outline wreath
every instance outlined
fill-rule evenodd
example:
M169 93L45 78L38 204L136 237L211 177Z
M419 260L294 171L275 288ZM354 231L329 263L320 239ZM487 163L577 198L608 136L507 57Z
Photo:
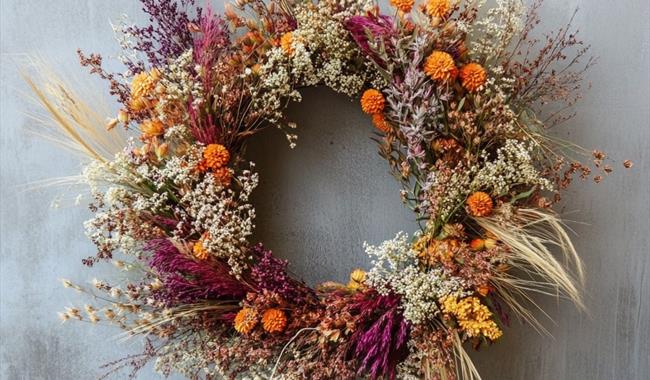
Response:
M512 315L543 331L531 292L565 297L581 307L582 265L561 219L551 208L575 176L599 182L612 170L603 152L589 152L553 137L548 129L571 118L571 107L580 97L582 75L594 62L570 24L536 39L533 29L539 22L539 0L526 9L520 0L497 0L494 7L484 10L484 1L427 0L417 6L413 0L393 0L384 14L373 0L268 0L238 0L221 15L196 7L193 0L140 0L152 24L138 27L125 18L114 26L126 72L112 74L103 68L101 55L78 52L81 64L105 80L121 105L118 114L106 124L94 103L53 73L27 79L42 105L51 113L57 138L88 157L82 175L73 180L90 185L92 219L85 223L86 233L97 247L97 254L82 261L90 267L107 260L128 274L115 282L96 280L88 287L63 279L64 285L88 294L94 302L82 308L68 307L59 317L117 326L130 336L144 336L144 352L108 364L109 373L131 366L134 374L151 360L160 374L181 373L189 378L428 379L480 379L464 347L489 345L498 340ZM373 264L368 269L352 269L348 284L328 282L313 288L288 274L288 262L276 257L264 246L251 241L256 211L250 199L259 179L254 164L245 159L248 140L269 126L283 131L291 148L297 144L296 125L285 118L287 104L300 100L300 88L322 85L357 100L372 124L379 152L402 187L400 198L414 213L421 228L411 236L401 232L378 245L364 244Z

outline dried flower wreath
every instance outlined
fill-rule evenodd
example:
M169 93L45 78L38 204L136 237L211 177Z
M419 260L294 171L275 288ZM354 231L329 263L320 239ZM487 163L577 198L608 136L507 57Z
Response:
M382 14L374 0L307 1L299 0L238 0L221 15L194 6L194 0L140 0L152 24L141 28L123 20L115 27L127 73L113 75L102 68L102 56L78 52L81 64L110 83L110 92L121 104L121 111L106 125L96 108L49 71L27 79L42 105L48 110L63 142L88 157L80 182L91 185L93 218L86 223L87 234L99 251L83 261L88 266L107 260L131 274L117 284L96 280L87 288L64 279L64 285L90 295L96 304L69 308L59 317L119 326L129 335L145 336L145 352L106 365L110 373L131 366L134 374L152 359L161 375L177 372L191 378L281 378L338 379L371 378L476 379L480 377L464 349L466 341L477 347L499 339L511 313L544 332L534 315L531 292L562 296L581 306L580 287L583 276L581 263L560 218L550 209L575 176L598 182L612 170L602 152L588 152L549 136L548 128L571 118L570 108L580 96L582 74L595 62L569 25L538 39L533 36L541 0L526 8L520 0L497 0L495 6L484 11L484 0L428 0L416 6L413 0L390 0L393 15ZM361 109L372 118L380 153L401 185L401 200L414 211L422 228L410 237L403 233L376 246L364 246L373 261L370 270L353 270L348 284L328 283L312 288L287 274L287 262L274 257L263 245L250 243L256 211L249 200L259 176L242 154L249 138L270 125L285 132L290 147L296 144L295 126L283 116L288 102L300 100L300 87L322 85L354 98L360 95ZM592 168L578 161L592 155Z

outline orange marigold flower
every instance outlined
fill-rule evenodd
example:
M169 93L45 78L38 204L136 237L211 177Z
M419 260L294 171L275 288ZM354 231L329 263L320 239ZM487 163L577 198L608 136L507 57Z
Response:
M451 10L451 5L449 0L428 0L428 1L425 7L425 12L431 17L443 19L447 17Z
M224 186L229 186L231 182L232 178L232 174L231 170L225 167L221 167L214 170L213 174L218 181Z
M483 192L475 192L469 196L466 203L469 212L471 216L481 217L488 216L492 212L493 206L493 202L490 196Z
M377 113L372 115L372 122L375 127L385 134L387 134L391 129L389 124L381 113Z
M485 240L478 238L474 239L470 242L470 248L475 251L479 251L484 249L485 247Z
M244 334L248 334L254 329L258 322L258 313L253 309L248 307L244 307L239 311L235 317L234 322L234 327L237 332Z
M283 34L280 40L280 45L283 51L288 55L289 55L293 54L294 50L292 45L293 41L293 34L292 32L288 32L284 34Z
M203 153L203 157L205 161L205 165L209 168L215 170L220 168L226 165L230 159L230 154L226 148L226 147L220 144L209 144L205 149Z
M414 0L390 0L390 4L401 11L405 13L409 13L411 10L414 4Z
M140 126L140 130L141 130L145 138L150 138L162 135L165 130L164 124L160 120L154 119L150 119L144 121Z
M458 73L458 70L455 65L453 57L448 53L441 51L433 51L427 58L424 65L424 72L433 80L441 82L447 82L455 79Z
M262 320L262 326L267 332L274 333L282 332L286 328L287 322L287 318L285 314L281 309L272 308L267 310L263 313Z
M361 106L364 113L370 114L374 114L381 113L384 109L385 105L385 101L384 97L381 92L375 89L367 89L363 94L361 98Z
M486 72L484 68L480 65L476 63L469 63L461 68L459 73L461 82L464 88L471 92L474 92L478 90L485 84L486 80Z

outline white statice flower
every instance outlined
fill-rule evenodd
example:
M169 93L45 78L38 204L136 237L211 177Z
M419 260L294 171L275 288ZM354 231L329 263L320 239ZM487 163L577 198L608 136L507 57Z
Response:
M443 175L434 170L430 171L422 188L427 196L422 199L420 205L423 212L427 212L442 220L447 220L465 200L471 191L472 178L478 170L478 166L474 165L468 167L464 165L460 164L447 175Z
M167 209L168 209L167 203L169 199L168 195L165 191L164 193L154 193L150 196L145 196L141 194L135 194L135 198L131 205L132 209L136 211L141 211L145 212L158 213Z
M237 179L241 189L236 192L219 184L213 176L207 176L190 191L184 194L179 202L187 214L185 219L191 223L191 233L205 233L202 242L203 248L216 257L226 260L235 275L239 275L245 268L249 244L248 239L252 234L254 229L255 209L249 202L249 197L259 182L258 174L245 169ZM178 227L179 231L188 224L182 221Z
M524 27L524 19L526 8L522 0L496 0L496 6L488 10L485 16L480 19L471 27L467 27L468 31L472 37L470 38L469 51L470 55L475 59L483 62L497 59L507 51L514 37L520 34ZM499 65L487 65L488 68Z
M367 276L367 283L374 288L381 294L393 292L401 296L404 318L414 324L418 324L434 317L439 313L438 300L449 295L462 295L464 286L462 280L448 275L440 268L428 269L421 269L418 263L417 254L412 248L407 234L399 232L394 239L385 241L378 246L371 246L364 242L364 247L367 253L373 260L373 265Z
M175 141L173 140L182 141L186 141L189 134L189 131L186 125L175 125L170 127L165 130L164 137L165 141Z
M497 196L506 194L513 186L522 185L536 186L540 189L545 190L553 190L553 185L548 179L544 178L536 167L532 155L534 148L533 143L528 143L512 139L508 139L502 148L497 149L496 159L490 161L484 152L481 157L484 162L479 170L473 179L470 187L473 191L481 189L490 189L493 195Z
M160 100L156 107L160 112L160 117L164 118L166 112L161 112L166 108L167 102L179 102L184 105L191 98L194 104L202 104L204 91L201 81L195 80L195 74L193 50L189 49L183 53L164 68L160 82L160 84L164 90L164 95Z
M295 4L294 13L298 26L292 33L291 52L286 52L280 47L276 47L267 52L266 60L260 69L261 82L259 88L253 91L254 105L267 111L267 120L277 124L283 117L282 112L288 100L300 101L301 97L296 88L323 84L338 92L351 96L356 95L366 83L381 83L380 76L372 65L365 60L359 60L360 53L355 43L348 38L349 33L344 26L344 21L354 15L364 14L375 6L371 0L352 2L346 0L324 1L315 4L308 2ZM295 137L288 135L291 145L295 145Z
M192 146L186 154L182 156L171 156L167 159L165 161L159 172L164 181L172 183L177 186L182 187L184 186L189 187L197 180L197 173L195 169L198 166L202 159L202 153L204 148L199 146Z

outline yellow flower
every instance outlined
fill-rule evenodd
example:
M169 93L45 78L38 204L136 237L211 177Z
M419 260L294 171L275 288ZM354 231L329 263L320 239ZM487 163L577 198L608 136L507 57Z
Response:
M482 217L490 215L493 209L493 202L491 198L487 193L481 192L475 192L469 196L466 202L468 211L470 215L477 217Z
M389 133L391 129L391 128L389 124L381 113L377 113L372 115L372 122L375 127L379 130L385 134Z
M283 51L288 55L292 55L294 51L292 44L293 42L293 33L291 32L287 32L281 36L280 43L280 45Z
M235 317L234 322L234 327L236 331L242 334L247 334L251 332L258 323L258 316L257 312L253 309L248 307L244 307L239 311Z
M156 104L148 99L154 94L156 86L161 76L160 71L155 68L148 72L141 72L135 75L131 84L131 99L129 103L130 108L136 111L141 111L145 109L153 107Z
M361 106L364 113L370 114L374 114L381 113L384 109L385 105L385 101L384 97L381 92L375 89L367 89L363 94L361 98Z
M447 17L451 10L451 5L449 0L429 0L425 7L425 11L430 17L443 19Z
M279 309L272 308L267 310L263 313L262 320L262 325L264 329L268 332L273 333L277 333L282 332L286 328L287 322L287 318L284 312Z
M194 244L192 248L192 252L194 256L195 257L200 260L205 260L209 257L209 252L207 251L203 245L203 238L195 243Z
M411 10L414 4L414 0L390 0L390 4L394 7L405 13L409 13Z
M441 300L441 305L442 311L446 314L455 316L459 326L470 337L477 337L482 335L492 340L498 339L503 334L497 324L491 319L492 315L487 306L483 305L477 297L468 297L464 298L459 301L454 297L447 297Z
M145 138L151 138L159 136L163 134L165 130L164 125L160 120L156 119L148 119L143 122L140 126L140 128Z
M366 277L366 272L360 269L355 269L350 275L350 280L348 284L348 288L355 290L360 288L363 287Z
M485 83L487 78L485 69L480 65L476 63L470 63L460 68L460 77L461 83L465 89L471 92L478 91Z
M214 170L218 169L226 165L230 159L230 155L226 147L220 144L209 144L205 149L203 155L206 167Z
M448 53L441 51L433 51L427 58L424 65L424 72L433 80L441 82L446 82L454 80L458 74L458 70L455 65L453 57Z

